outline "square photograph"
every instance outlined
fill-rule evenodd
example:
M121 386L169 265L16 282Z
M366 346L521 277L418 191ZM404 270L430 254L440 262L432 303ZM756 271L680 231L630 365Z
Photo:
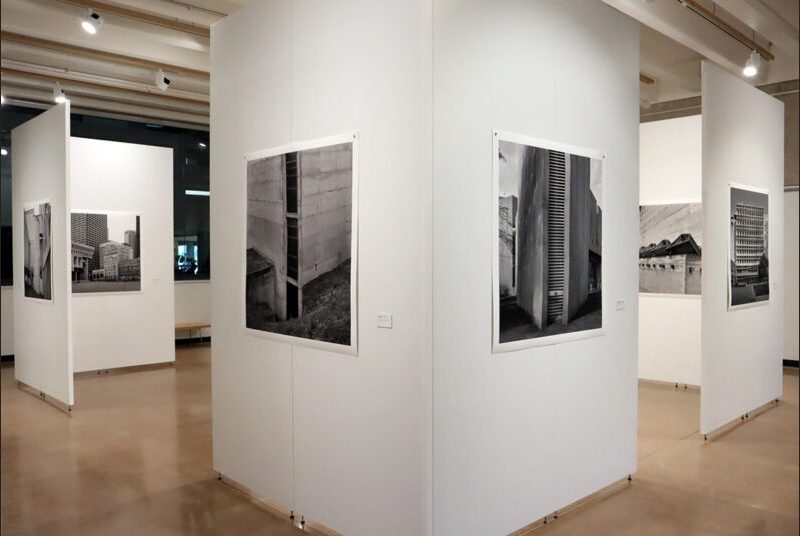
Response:
M141 291L141 237L140 216L132 212L101 212L71 212L71 231L72 235L71 252L72 256L71 271L72 292L77 294L90 293L125 292Z

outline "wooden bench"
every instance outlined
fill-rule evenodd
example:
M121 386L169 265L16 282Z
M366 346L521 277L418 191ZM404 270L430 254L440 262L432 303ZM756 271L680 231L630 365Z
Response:
M212 327L210 323L180 323L175 325L175 330L176 334L179 332L189 331L189 344L192 344L193 339L192 335L194 331L198 331L200 335L201 343L202 341L202 329L208 328Z

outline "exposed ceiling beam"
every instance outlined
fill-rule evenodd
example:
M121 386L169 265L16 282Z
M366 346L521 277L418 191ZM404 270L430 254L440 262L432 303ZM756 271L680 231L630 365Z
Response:
M113 15L171 29L182 32L207 38L211 37L209 28L175 18L169 18L157 15L143 10L126 7L95 0L55 0L59 2L93 9L101 15Z
M195 98L188 98L176 95L170 92L163 92L155 88L151 89L122 81L116 83L79 80L73 77L56 74L44 74L23 70L1 67L0 72L5 77L10 76L19 79L28 79L53 84L57 82L63 86L114 92L120 94L138 96L147 96L162 100L199 106L208 105L208 96L199 95Z
M100 113L122 115L129 119L164 124L171 122L179 122L189 125L189 128L196 128L207 131L209 121L207 115L171 110L167 110L139 104L127 104L116 101L76 95L70 98L73 113L86 113L90 115L100 115ZM4 84L4 96L9 103L14 104L32 103L42 107L49 107L54 105L52 98L52 92L35 88L28 88Z
M0 38L4 41L32 47L50 50L66 54L137 67L155 70L161 69L167 72L207 80L211 77L208 72L125 55L88 48L31 36L24 35L6 31L1 31Z

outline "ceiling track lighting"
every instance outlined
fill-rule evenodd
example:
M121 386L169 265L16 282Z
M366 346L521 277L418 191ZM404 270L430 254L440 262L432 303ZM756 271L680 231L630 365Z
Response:
M86 17L81 21L81 26L85 32L91 35L95 35L103 22L103 18L95 11L89 7Z
M68 101L68 99L61 88L59 83L56 84L53 90L53 98L56 103L60 104L64 103Z
M157 87L163 91L165 91L169 88L171 84L171 80L165 76L164 70L159 69L155 74L155 83L156 87Z
M761 63L761 55L755 50L753 50L750 55L741 73L746 77L750 78L754 77L758 74Z

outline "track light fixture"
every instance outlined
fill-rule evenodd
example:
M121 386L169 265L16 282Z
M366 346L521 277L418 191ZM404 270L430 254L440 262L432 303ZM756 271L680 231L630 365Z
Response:
M761 57L759 53L755 50L753 50L750 55L743 69L742 74L747 77L751 78L757 75L759 68L761 64Z
M169 87L172 81L166 77L163 70L159 69L155 74L155 85L163 91L166 91Z
M102 17L95 11L90 8L87 11L87 15L81 23L83 30L91 35L95 35L103 21Z
M53 90L53 98L55 102L59 104L67 102L67 98L60 86L57 82Z

